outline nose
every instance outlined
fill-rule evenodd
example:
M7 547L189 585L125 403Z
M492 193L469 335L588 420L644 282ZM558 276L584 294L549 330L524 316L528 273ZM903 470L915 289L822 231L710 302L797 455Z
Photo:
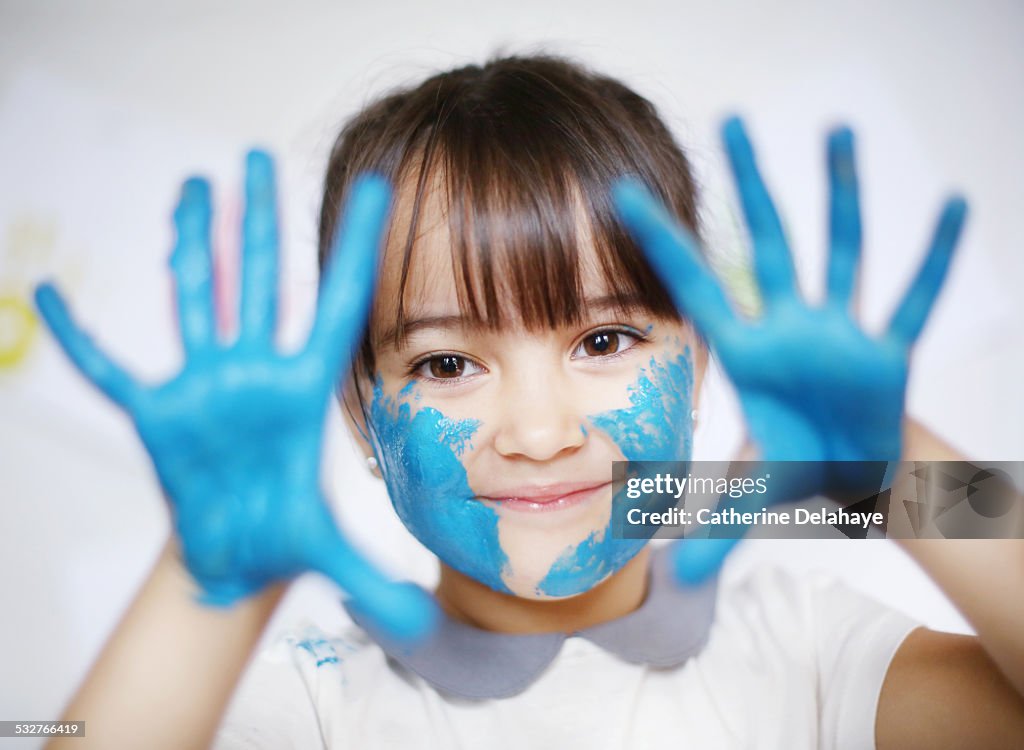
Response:
M502 385L502 414L494 442L495 449L500 455L511 458L521 457L536 461L548 461L565 452L570 452L582 446L586 437L582 414L576 407L576 399L564 373L558 372L558 367L544 368L536 365L505 373Z

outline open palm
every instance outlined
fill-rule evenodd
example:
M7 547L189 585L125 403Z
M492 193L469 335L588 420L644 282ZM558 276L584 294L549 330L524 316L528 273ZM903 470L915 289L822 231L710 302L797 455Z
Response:
M328 269L321 284L315 322L303 349L287 356L276 351L278 238L273 164L266 152L252 151L247 160L239 335L230 345L219 341L215 324L210 237L210 191L205 179L186 180L175 215L177 239L171 262L176 284L179 320L185 360L179 374L159 386L143 386L109 358L75 325L58 291L50 284L41 284L36 293L38 307L57 340L81 372L130 415L151 459L170 506L185 563L202 589L201 601L224 607L276 580L289 579L307 570L320 571L344 588L359 606L396 637L409 638L422 634L434 619L434 606L418 588L389 582L353 549L337 528L320 487L320 467L324 421L332 393L362 329L373 287L377 250L391 195L384 179L365 175L354 185Z
M951 199L945 206L925 261L883 334L870 337L854 320L851 305L861 244L860 210L851 131L845 128L834 131L827 142L830 185L830 250L826 301L819 308L808 305L799 295L791 255L777 212L758 171L751 146L741 122L734 118L725 123L723 137L753 242L755 272L764 303L764 314L756 320L743 320L734 311L713 273L702 261L696 240L636 181L623 180L612 189L617 208L671 294L679 311L693 322L709 342L738 393L750 437L764 460L814 462L897 461L900 457L903 417L911 347L920 333L943 282L965 217L966 205L961 198ZM834 464L800 483L801 493L843 494L857 489L857 475ZM700 571L687 577L700 578L714 570L736 539L679 546ZM776 501L800 499L782 494Z

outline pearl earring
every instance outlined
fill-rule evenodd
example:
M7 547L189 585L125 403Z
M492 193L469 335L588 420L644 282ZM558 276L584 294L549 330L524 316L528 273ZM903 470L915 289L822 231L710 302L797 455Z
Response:
M366 464L369 471L376 476L380 476L379 465L377 459L373 456L367 456L366 459Z
M691 415L691 421L696 422L698 418L698 410L694 408L691 412L690 417Z

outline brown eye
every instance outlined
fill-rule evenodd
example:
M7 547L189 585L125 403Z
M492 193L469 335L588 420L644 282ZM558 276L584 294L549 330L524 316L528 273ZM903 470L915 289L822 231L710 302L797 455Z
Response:
M583 348L587 355L595 357L616 353L619 349L619 334L614 331L602 331L588 336L582 343Z
M438 379L447 379L461 377L465 370L465 362L464 358L452 355L444 355L432 358L429 362L429 368L432 376Z
M642 335L614 329L606 329L596 331L585 336L578 345L573 355L573 359L605 358L626 352L645 339Z
M449 385L457 385L478 375L486 373L486 369L469 357L450 353L442 353L424 357L411 367L409 374L422 381L437 383L447 380Z

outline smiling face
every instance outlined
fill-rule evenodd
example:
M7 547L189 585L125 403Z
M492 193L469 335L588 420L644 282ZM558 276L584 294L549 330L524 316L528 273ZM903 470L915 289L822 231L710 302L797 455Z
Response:
M445 564L495 590L529 598L567 597L587 591L621 568L642 548L644 540L613 540L611 532L613 460L686 460L690 456L693 427L691 417L703 370L703 350L687 325L655 316L636 299L624 298L606 281L594 243L583 241L579 250L581 307L577 320L555 325L526 327L514 304L503 311L503 325L489 326L465 314L454 266L448 216L436 189L425 196L403 293L401 285L403 254L394 238L404 236L411 214L409 191L399 192L371 322L371 340L375 358L373 382L360 383L372 444L362 443L378 458L394 508L407 528ZM396 329L400 298L404 300L402 336ZM581 238L588 235L581 219Z

